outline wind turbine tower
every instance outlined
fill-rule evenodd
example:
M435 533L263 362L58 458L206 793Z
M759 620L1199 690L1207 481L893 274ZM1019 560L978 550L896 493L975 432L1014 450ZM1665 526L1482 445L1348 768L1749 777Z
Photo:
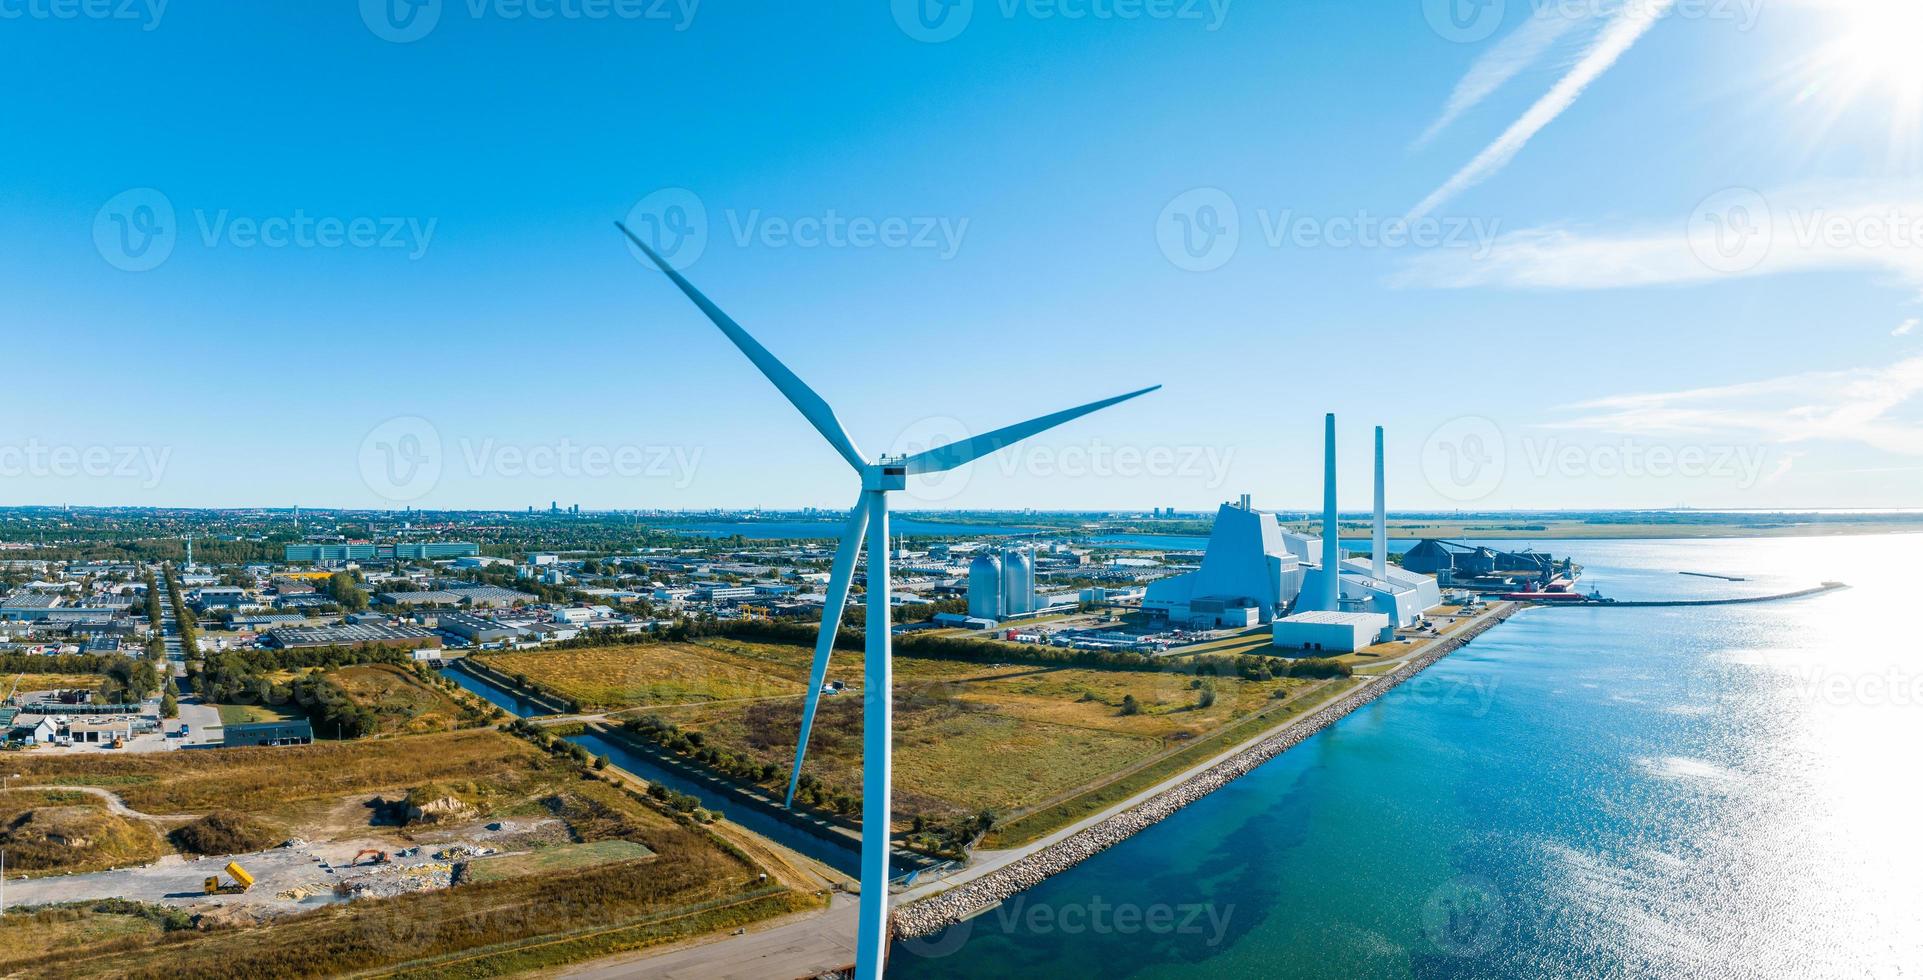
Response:
M883 456L871 462L864 458L827 403L821 397L622 223L615 223L628 240L680 289L801 413L860 477L860 491L843 531L833 565L815 653L787 800L791 806L821 692L859 553L865 542L867 550L866 629L863 701L864 718L861 883L856 956L857 980L878 980L883 974L889 933L889 852L892 811L892 686L888 493L904 490L909 476L952 470L1073 419L1156 390L1156 386L1080 406L908 456Z

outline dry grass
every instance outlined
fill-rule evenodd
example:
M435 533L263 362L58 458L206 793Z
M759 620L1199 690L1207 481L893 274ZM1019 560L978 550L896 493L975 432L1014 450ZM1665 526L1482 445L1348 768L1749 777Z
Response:
M445 693L421 682L409 669L389 664L369 664L346 667L328 675L355 703L374 711L378 719L378 732L382 734L415 734L450 731L458 727L464 714L463 707Z
M652 644L581 649L487 654L481 658L487 664L510 675L522 674L542 686L589 707L614 708L695 703L709 701L799 695L805 683L784 665L705 646L690 644Z
M16 691L22 695L31 692L76 689L95 690L103 679L102 675L31 673L11 675L0 673L0 698L5 697L9 691Z
M16 964L76 949L142 946L159 938L162 927L151 920L134 915L102 914L72 910L46 910L31 914L9 913L0 928L6 942L0 942L0 975L10 976L25 972L17 970Z
M156 830L147 822L114 815L96 803L43 806L11 814L0 827L0 846L7 854L9 872L47 872L76 873L151 863L169 851Z
M118 793L134 808L152 814L202 814L221 808L262 815L294 809L293 804L440 782L470 782L516 794L567 777L557 764L521 741L488 729L437 735L277 748L255 748L144 754L27 755L8 762L24 777L14 785L57 784L102 786Z
M916 814L932 817L971 816L985 808L1001 810L1057 794L1158 750L1156 739L1021 719L958 699L939 684L898 686L895 714L895 781L898 808L904 819ZM685 708L665 715L682 727L703 732L707 743L787 770L799 731L800 699L793 699ZM822 781L830 792L860 796L862 741L861 697L853 694L824 699L811 740L806 773Z
M537 873L461 886L450 890L331 907L277 921L268 927L173 933L166 940L130 950L111 942L98 945L38 943L30 950L0 952L9 972L78 977L322 977L388 970L409 962L434 961L433 976L478 976L505 973L500 956L522 970L606 953L791 910L802 899L758 883L759 868L717 846L705 833L669 820L601 781L575 781L563 801L569 812L598 814L599 823L640 847L613 848L627 854L654 853L649 860L615 860L586 867L551 867ZM555 941L552 937L580 930L611 932L593 942ZM666 919L680 924L660 931L641 928ZM760 894L768 900L742 904Z

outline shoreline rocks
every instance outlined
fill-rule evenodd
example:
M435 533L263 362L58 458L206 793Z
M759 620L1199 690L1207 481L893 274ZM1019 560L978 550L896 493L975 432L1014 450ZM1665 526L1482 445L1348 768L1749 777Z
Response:
M1461 634L1440 640L1402 668L1342 697L1226 759L1190 775L1184 781L1135 806L1005 866L945 892L895 909L891 918L896 940L932 936L984 909L1039 884L1164 819L1295 746L1359 708L1383 696L1523 608L1511 605L1466 628Z

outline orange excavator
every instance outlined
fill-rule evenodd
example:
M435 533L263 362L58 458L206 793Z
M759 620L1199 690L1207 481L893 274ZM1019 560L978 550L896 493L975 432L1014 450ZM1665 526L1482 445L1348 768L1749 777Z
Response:
M388 863L391 855L385 851L370 849L365 849L358 852L349 863L350 867L360 865L363 857L370 857L368 865L379 865Z

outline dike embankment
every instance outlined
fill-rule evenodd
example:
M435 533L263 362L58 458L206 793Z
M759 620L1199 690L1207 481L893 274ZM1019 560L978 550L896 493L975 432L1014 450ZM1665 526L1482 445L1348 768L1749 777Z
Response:
M933 935L1073 867L1171 815L1311 737L1357 709L1377 699L1526 607L1506 603L1465 627L1459 634L1439 639L1394 670L1222 760L1185 775L1179 783L1134 806L1011 863L944 892L896 909L892 917L895 938L904 939Z

